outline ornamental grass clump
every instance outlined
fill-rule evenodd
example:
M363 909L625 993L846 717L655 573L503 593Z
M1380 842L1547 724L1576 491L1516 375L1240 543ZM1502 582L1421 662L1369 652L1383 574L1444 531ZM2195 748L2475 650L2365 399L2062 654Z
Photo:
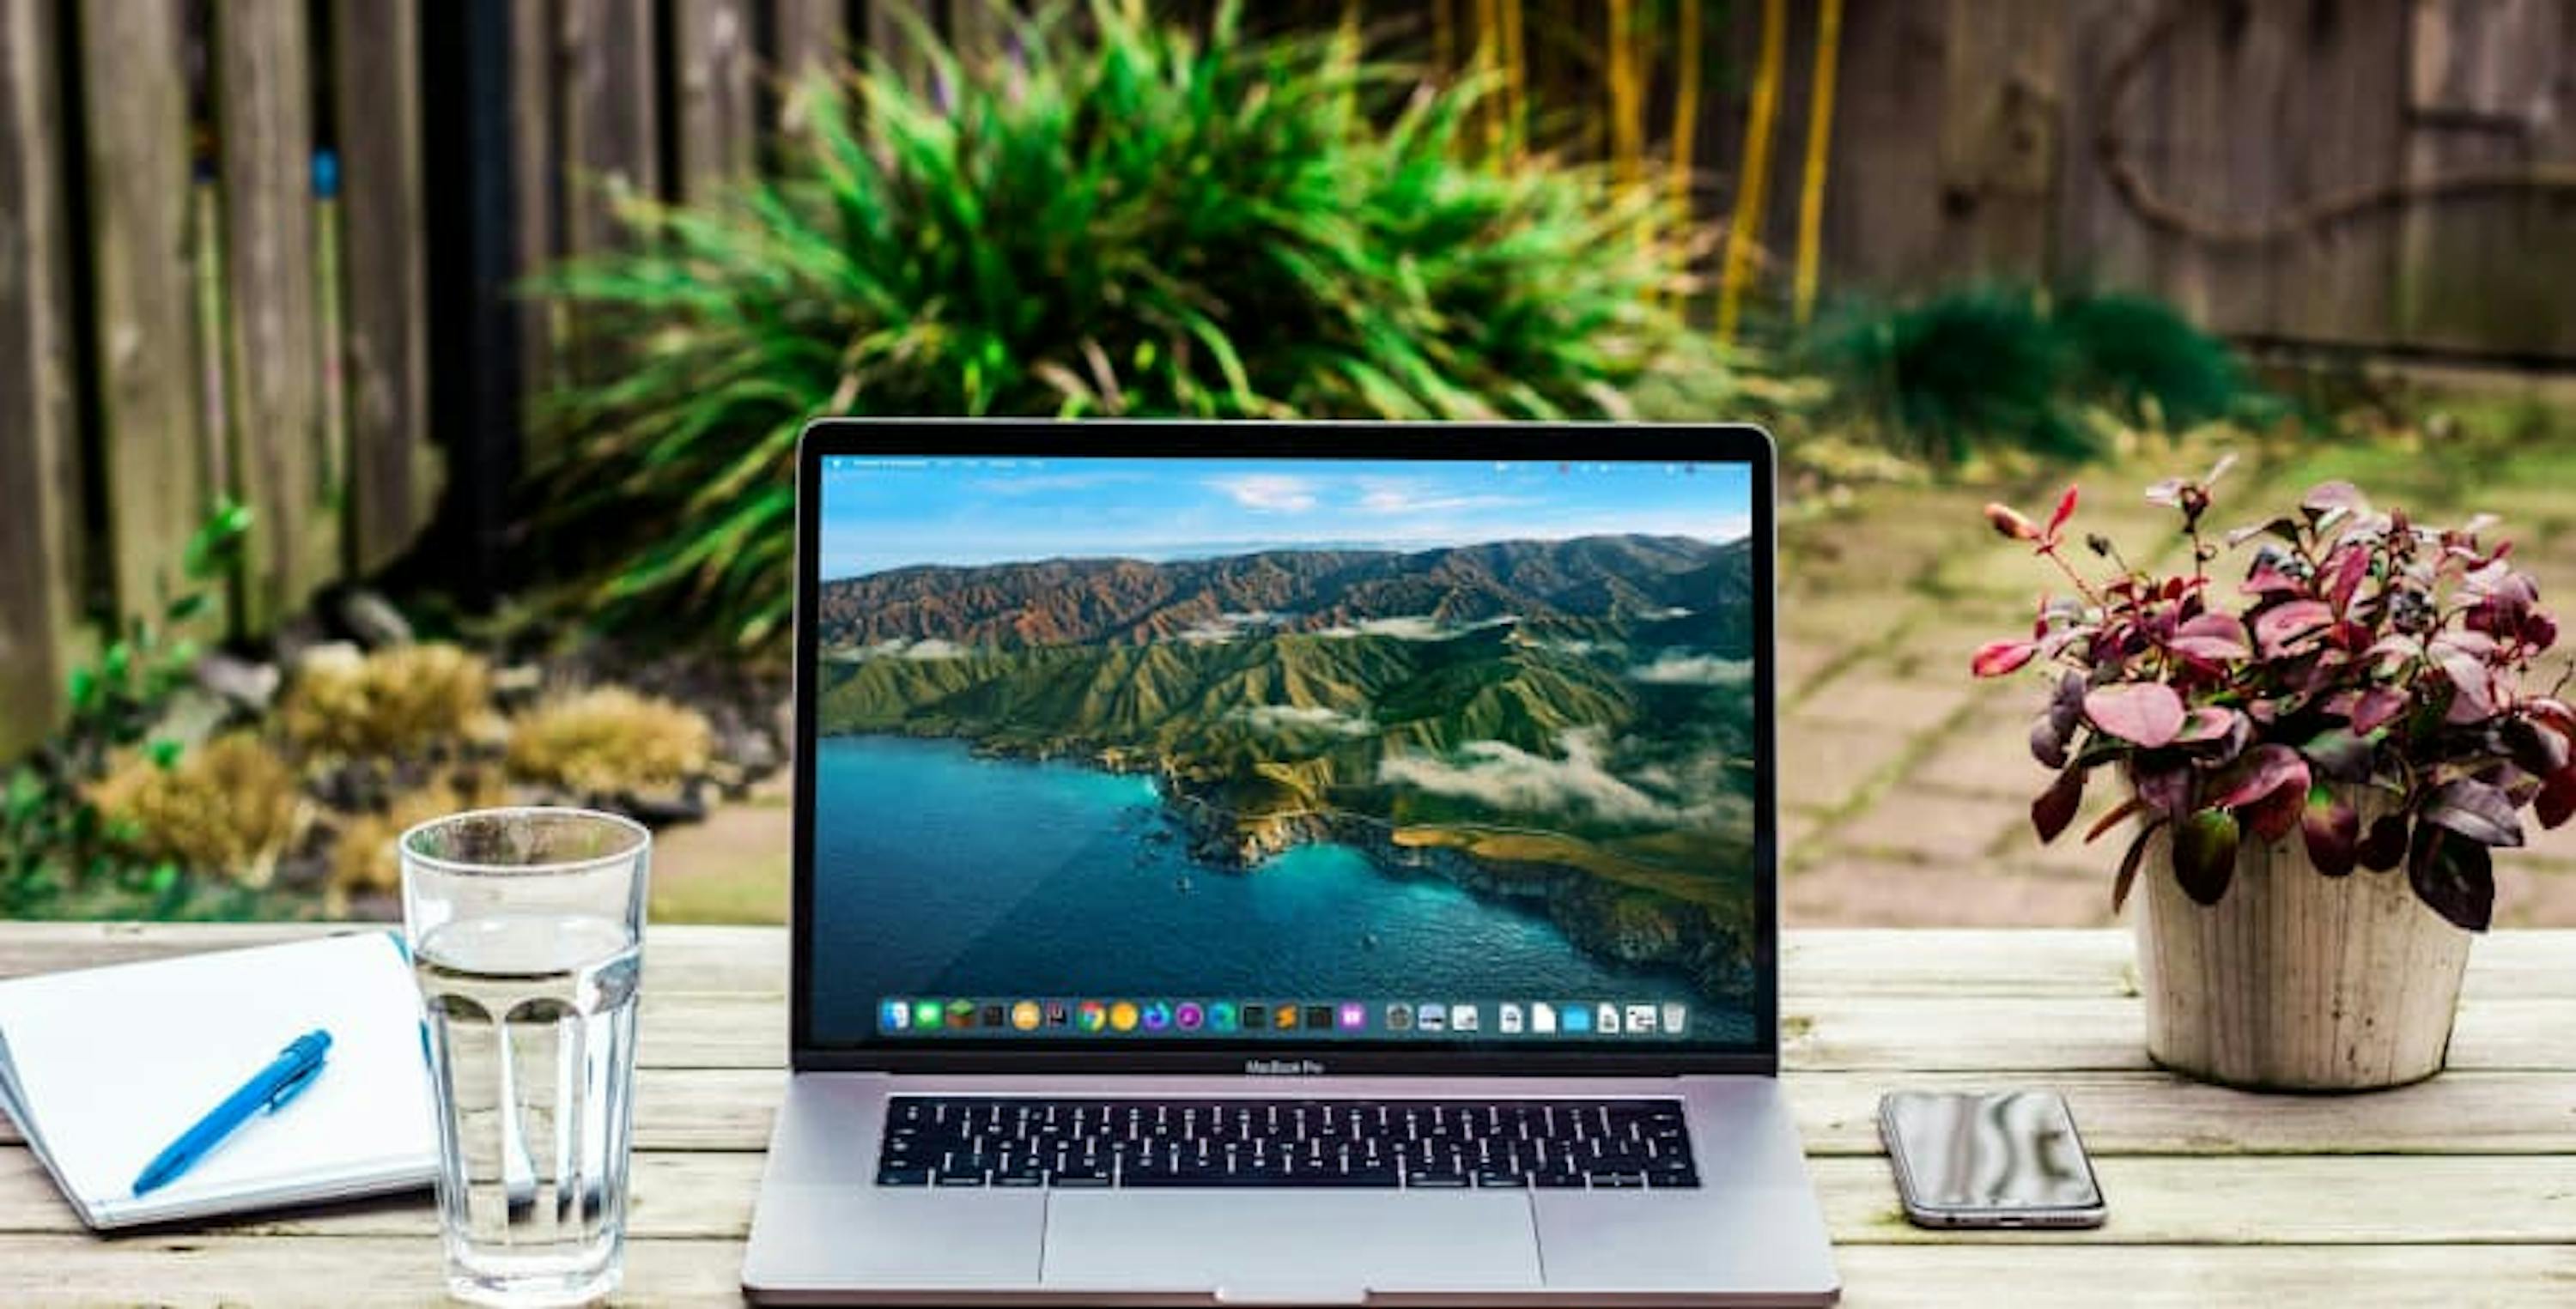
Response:
M506 759L507 771L519 780L560 788L576 796L630 796L668 790L704 773L713 759L713 729L703 714L668 700L646 696L621 687L603 687L552 698L513 719Z
M279 712L285 736L308 751L343 757L413 756L477 733L491 712L492 676L487 660L453 645L433 643L390 648L361 656L353 647L323 647L300 661Z
M257 887L267 885L279 858L297 832L303 806L296 774L267 744L249 732L221 735L184 754L165 748L129 753L89 793L115 843L139 859L170 864L182 872Z
M677 208L631 199L620 208L637 237L625 251L564 268L541 284L613 359L553 396L545 416L566 455L545 487L544 525L606 579L582 597L585 620L611 628L757 645L785 629L794 534L789 462L801 426L817 414L1545 419L1629 416L1635 396L1705 417L1728 374L1678 311L1689 251L1650 236L1656 198L1599 170L1505 150L1474 129L1488 84L1430 85L1332 35L1245 36L1238 2L1218 5L1205 39L1132 3L1097 0L1011 20L1006 55L963 61L929 40L927 90L880 65L799 88L802 127L780 139L778 172L727 197Z
M2454 925L2479 932L2492 921L2492 849L2523 844L2523 809L2552 829L2576 816L2576 718L2558 684L2534 688L2525 681L2559 635L2531 576L2513 566L2509 541L2488 541L2490 517L2450 529L2416 525L2401 511L2376 512L2350 483L2319 484L2289 513L2226 534L2223 549L2202 532L2225 461L2203 478L2160 482L2148 497L2177 511L2190 552L2189 571L2168 575L2132 566L2098 534L2083 544L2109 571L2088 575L2069 555L2067 531L2078 497L2070 487L2044 526L2003 505L1986 508L1992 526L2057 566L2075 594L2043 599L2029 638L1994 641L1974 654L1975 674L2000 677L2037 662L2055 670L2055 692L2029 733L2033 756L2059 774L2030 811L2041 839L2053 840L2075 820L2091 772L2114 767L2131 792L2091 829L2089 841L2132 819L2138 826L2114 885L2114 909L2127 895L2155 832L2170 829L2172 874L2196 903L2215 905L2228 890L2242 841L2298 838L2320 875L2404 869L2417 898ZM2242 564L2213 572L2225 549L2243 551Z

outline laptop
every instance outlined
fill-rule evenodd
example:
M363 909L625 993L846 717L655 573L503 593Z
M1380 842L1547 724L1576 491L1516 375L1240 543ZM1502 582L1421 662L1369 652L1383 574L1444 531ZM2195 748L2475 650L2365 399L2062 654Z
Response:
M742 1272L760 1303L1272 1305L1829 1305L1839 1296L1828 1240L1778 1074L1771 446L1752 427L820 421L798 451L792 1064Z

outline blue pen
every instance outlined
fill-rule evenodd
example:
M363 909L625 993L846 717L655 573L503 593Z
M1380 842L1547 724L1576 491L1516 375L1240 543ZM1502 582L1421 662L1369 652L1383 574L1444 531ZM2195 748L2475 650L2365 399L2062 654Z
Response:
M292 1041L273 1061L186 1131L143 1170L134 1183L133 1192L138 1197L174 1181L259 1112L276 1112L307 1089L321 1072L333 1039L326 1031L316 1029Z

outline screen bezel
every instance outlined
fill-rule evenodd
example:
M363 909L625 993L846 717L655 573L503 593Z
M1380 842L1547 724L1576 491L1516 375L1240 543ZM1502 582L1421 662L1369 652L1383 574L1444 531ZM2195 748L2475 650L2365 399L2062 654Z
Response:
M1750 425L1566 424L1441 424L1110 420L824 419L806 426L796 458L795 730L791 1009L791 1068L801 1072L1242 1074L1248 1059L1274 1061L1337 1075L1642 1076L1732 1073L1773 1075L1778 1072L1777 789L1775 614L1775 460L1769 434ZM823 458L846 455L1162 459L1268 458L1389 461L1701 462L1746 465L1749 471L1754 606L1756 962L1755 1036L1746 1044L1411 1040L1387 1043L1273 1038L1238 1040L1073 1037L1059 1043L1026 1037L818 1043L812 1031L812 898L815 892L813 768L816 725L816 633L806 620L819 598L819 481Z

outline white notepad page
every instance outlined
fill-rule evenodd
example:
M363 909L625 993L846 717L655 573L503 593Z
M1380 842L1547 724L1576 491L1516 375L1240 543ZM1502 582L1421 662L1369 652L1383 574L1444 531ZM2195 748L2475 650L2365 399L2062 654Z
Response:
M437 1167L436 1130L416 984L398 939L381 931L0 982L0 1098L87 1224L117 1227L405 1189L429 1184ZM152 1159L301 1035L319 1027L333 1037L324 1069L311 1087L276 1114L258 1114L174 1182L136 1199L131 1182Z

